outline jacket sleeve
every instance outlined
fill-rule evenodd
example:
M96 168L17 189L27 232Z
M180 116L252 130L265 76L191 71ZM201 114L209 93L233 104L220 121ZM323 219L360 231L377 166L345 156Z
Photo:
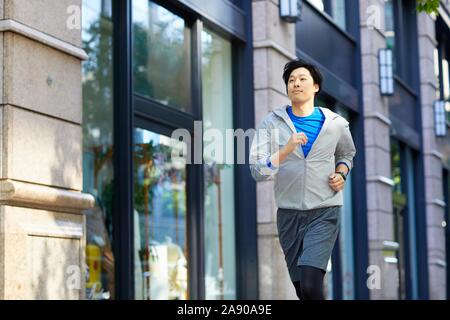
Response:
M345 123L344 124L343 131L337 144L335 152L336 167L339 163L343 163L348 166L349 172L353 167L353 159L356 153L356 149L354 144L350 130L348 121L344 119Z
M268 159L275 151L272 145L274 140L273 134L275 130L271 130L267 120L265 118L257 128L251 144L249 158L249 165L252 176L256 181L260 181L271 180L275 174L279 170L275 167L269 167L267 163Z

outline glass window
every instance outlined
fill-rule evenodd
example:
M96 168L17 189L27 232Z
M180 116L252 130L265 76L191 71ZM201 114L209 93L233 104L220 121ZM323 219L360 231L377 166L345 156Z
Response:
M436 99L442 100L446 100L445 106L447 121L450 122L450 79L449 64L447 58L440 58L439 53L439 49L434 47L434 71L436 79L437 88L436 89ZM441 83L440 72L442 69L442 81Z
M405 282L405 265L404 257L405 251L404 236L404 216L407 211L407 199L403 185L402 178L402 172L405 168L402 168L402 156L400 143L396 140L391 139L391 155L392 175L392 179L394 182L393 192L392 197L393 197L394 241L398 244L398 248L395 254L398 270L398 295L399 299L406 299Z
M83 20L82 33L82 46L90 58L82 64L83 106L83 191L91 194L96 198L95 208L85 211L86 217L87 240L86 247L87 271L86 294L87 299L105 299L114 298L114 257L112 249L112 213L113 167L113 82L111 1L91 0L83 0L82 7Z
M387 48L392 49L393 55L393 72L395 73L397 72L396 55L395 37L394 10L393 1L391 0L385 0L384 4L385 24L386 49Z
M308 0L312 5L320 11L327 14L341 29L346 30L346 5L345 0Z
M352 174L350 172L347 178L343 192L344 202L342 209L341 223L339 236L340 252L340 259L342 274L342 296L344 300L354 300L354 263L353 230L353 221L352 198ZM347 110L341 107L337 107L335 111L349 121L350 116Z
M393 195L394 227L394 240L399 244L397 253L396 253L399 276L398 283L398 289L399 299L404 299L409 298L414 299L418 299L417 248L416 222L415 193L415 176L414 172L415 162L415 157L412 151L409 147L402 145L396 140L392 138L391 143L392 165L392 177L394 182ZM406 281L409 281L410 287L410 291L406 293ZM405 273L408 269L408 274Z
M338 26L339 25L342 29L346 30L346 14L345 10L346 10L345 0L335 0L331 1L331 15Z
M166 9L148 0L133 0L133 60L134 92L153 99L165 105L187 112L191 112L191 72L190 53L191 49L190 38L190 30L186 25L184 20Z
M149 300L181 300L188 299L188 259L186 217L186 163L184 158L174 156L177 154L172 146L177 145L171 138L144 129L136 128L134 132L134 240L135 270L135 298Z
M318 10L324 12L325 8L324 4L324 0L308 0L311 4L315 6Z
M205 202L205 281L206 299L236 299L236 291L235 228L234 192L233 143L228 143L225 138L227 129L233 129L232 78L231 43L210 31L204 30L202 34L202 63L204 136Z
M442 99L446 101L445 105L445 109L447 113L447 120L450 121L450 82L449 84L450 79L449 66L448 60L444 58L443 60L442 58L442 89L443 95Z
M437 87L436 90L436 99L440 99L440 90L441 86L440 79L440 64L439 53L438 48L434 48L434 71L436 82Z
M450 77L449 70L449 65L448 60L444 58L443 60L442 58L442 74L443 84L442 82L443 90L443 99L446 100L450 99L450 88L449 79L450 81L449 75Z

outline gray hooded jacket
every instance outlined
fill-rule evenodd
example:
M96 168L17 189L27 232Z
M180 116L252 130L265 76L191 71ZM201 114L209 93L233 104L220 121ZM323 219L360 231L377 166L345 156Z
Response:
M327 108L320 107L325 117L323 125L306 158L303 153L301 146L294 150L278 168L272 168L267 165L267 159L285 145L296 130L286 110L288 106L284 106L275 110L266 116L257 128L256 133L252 141L250 152L250 168L253 178L257 181L274 179L274 189L277 208L304 210L343 205L342 191L336 192L328 185L328 176L335 171L335 165L343 161L351 170L356 151L347 120Z

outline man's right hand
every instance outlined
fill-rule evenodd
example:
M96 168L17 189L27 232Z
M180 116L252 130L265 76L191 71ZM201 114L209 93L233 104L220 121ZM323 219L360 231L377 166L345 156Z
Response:
M301 145L305 145L308 141L308 139L305 133L301 132L299 133L293 133L289 139L287 143L284 147L285 151L289 154L292 152L301 144Z
M274 154L272 155L270 160L273 166L277 167L283 162L284 162L288 155L292 152L301 144L301 145L305 145L307 143L308 139L306 135L302 132L298 133L294 133L289 139L287 143L284 147Z

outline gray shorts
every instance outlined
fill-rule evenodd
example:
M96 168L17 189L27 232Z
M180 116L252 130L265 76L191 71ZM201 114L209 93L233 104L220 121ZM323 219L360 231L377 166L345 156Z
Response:
M277 225L280 243L284 253L291 280L292 282L300 280L299 273L299 266L304 265L312 266L326 271L327 265L332 253L333 248L338 235L340 222L341 206L333 206L329 207L302 211L291 209L285 209L279 208L277 212Z

